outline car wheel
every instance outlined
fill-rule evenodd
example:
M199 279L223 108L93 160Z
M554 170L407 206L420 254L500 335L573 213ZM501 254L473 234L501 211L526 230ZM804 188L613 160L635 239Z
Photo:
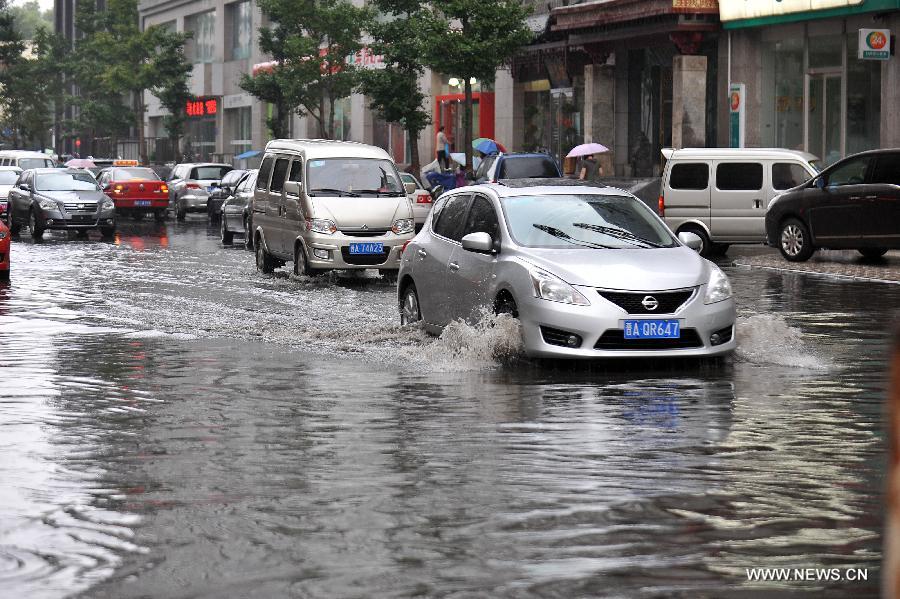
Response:
M29 226L31 233L31 235L34 240L38 240L42 239L45 229L38 222L34 210L29 211Z
M714 251L714 245L711 241L705 230L701 227L695 225L693 226L688 226L681 229L682 232L689 232L698 236L701 241L701 246L698 252L702 257L706 258L712 255Z
M100 227L100 232L103 238L107 239L112 238L115 234L116 230L115 226L110 226L108 227Z
M814 252L809 231L805 224L801 221L795 218L790 218L781 223L779 238L779 249L783 257L788 261L797 262L808 260Z
M266 251L262 240L258 240L256 243L256 266L258 271L264 274L269 274L273 272L275 267L275 262L273 257Z
M714 243L712 246L712 254L716 256L725 256L730 247L730 244Z
M295 246L293 268L293 274L297 276L313 276L315 273L310 267L304 251L301 244L297 243Z
M166 219L166 210L164 209L160 209L154 212L154 220L157 222L164 222Z
M227 229L226 220L223 218L221 222L220 230L221 232L221 240L224 245L231 245L233 242L233 233Z
M400 306L400 317L401 325L406 325L415 323L421 320L421 313L418 295L414 283L410 282L404 290Z
M8 227L10 230L10 235L14 237L18 236L21 230L21 226L14 218L13 211L10 209L7 216L8 218Z
M857 250L862 256L868 259L875 259L879 258L883 256L887 253L888 249L886 248L861 248Z
M176 203L175 209L176 213L176 219L179 221L184 221L186 217L186 210L180 204Z
M509 292L503 291L498 296L495 302L495 309L494 307L495 314L508 314L514 318L518 318L518 311L516 302Z
M134 221L139 221L143 220L145 214L141 211L136 211L132 214Z
M399 271L394 269L379 269L379 273L385 280L390 283L396 283L398 277Z
M4 270L0 270L0 281L4 282L8 282L10 279L10 269L6 269Z
M245 248L248 250L252 250L254 247L254 243L252 225L252 220L245 217L244 222Z

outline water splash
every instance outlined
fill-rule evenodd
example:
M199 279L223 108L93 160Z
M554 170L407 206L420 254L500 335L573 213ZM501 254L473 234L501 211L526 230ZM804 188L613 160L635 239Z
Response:
M488 370L495 369L521 358L524 354L520 322L507 314L496 315L485 309L476 322L470 324L460 320L456 320L445 327L439 338L418 348L410 358L422 367L432 371L453 372Z
M737 330L738 344L735 356L738 361L764 365L779 365L811 370L828 370L832 363L825 357L813 353L801 330L788 324L784 317L770 314L760 314L748 317L739 317L737 321Z

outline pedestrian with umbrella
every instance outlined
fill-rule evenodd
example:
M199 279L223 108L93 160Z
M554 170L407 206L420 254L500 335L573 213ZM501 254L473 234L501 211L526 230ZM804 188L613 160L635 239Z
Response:
M582 157L582 165L579 174L579 179L593 181L598 180L604 173L599 161L595 155L610 151L607 147L598 143L585 143L575 147L567 154L567 158L578 157Z

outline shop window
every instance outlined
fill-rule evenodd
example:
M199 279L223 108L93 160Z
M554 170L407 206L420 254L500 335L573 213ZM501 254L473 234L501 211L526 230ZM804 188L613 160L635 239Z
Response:
M763 167L761 163L724 163L718 165L716 169L716 188L720 190L758 190L762 188L763 174Z
M881 111L881 62L873 60L861 60L857 58L857 33L848 34L846 124L846 154L850 155L866 150L880 147Z
M801 165L794 163L774 163L772 166L772 185L774 190L783 190L790 189L799 185L810 178L807 172Z
M250 57L253 37L252 18L251 4L249 0L245 0L228 5L231 15L230 23L231 29L231 60L245 59Z
M704 190L708 187L709 169L706 163L681 163L673 166L670 174L669 185L672 189L687 190Z
M830 35L809 38L809 68L812 69L832 67L838 68L842 66L842 56L844 44L844 37L841 35Z
M803 75L803 60L804 48L802 38L792 38L768 44L763 47L763 98L774 98L773 103L763 102L761 108L761 141L763 146L797 149L803 149L803 110L804 106Z

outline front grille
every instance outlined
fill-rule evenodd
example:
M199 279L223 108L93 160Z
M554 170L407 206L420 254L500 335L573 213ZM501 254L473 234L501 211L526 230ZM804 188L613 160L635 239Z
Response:
M540 330L544 341L551 345L567 347L579 347L581 344L581 340L580 336L561 330L544 326L540 326ZM577 338L577 343L573 345L569 345L569 339L573 336Z
M65 203L64 207L67 212L95 212L97 208L97 203Z
M388 258L390 251L390 247L385 247L383 252L378 254L351 254L348 246L343 246L341 249L342 258L345 263L351 265L366 265L371 266L383 264Z
M675 312L691 298L694 293L693 288L688 290L657 292L624 292L598 291L599 295L623 309L630 314L670 314ZM653 310L647 309L642 302L649 295L658 301L658 307Z
M340 229L341 233L346 236L353 237L379 237L384 235L391 229Z
M606 331L595 344L594 349L613 350L631 350L638 351L698 348L704 347L696 329L680 329L681 338L673 339L625 339L623 329L612 329Z

